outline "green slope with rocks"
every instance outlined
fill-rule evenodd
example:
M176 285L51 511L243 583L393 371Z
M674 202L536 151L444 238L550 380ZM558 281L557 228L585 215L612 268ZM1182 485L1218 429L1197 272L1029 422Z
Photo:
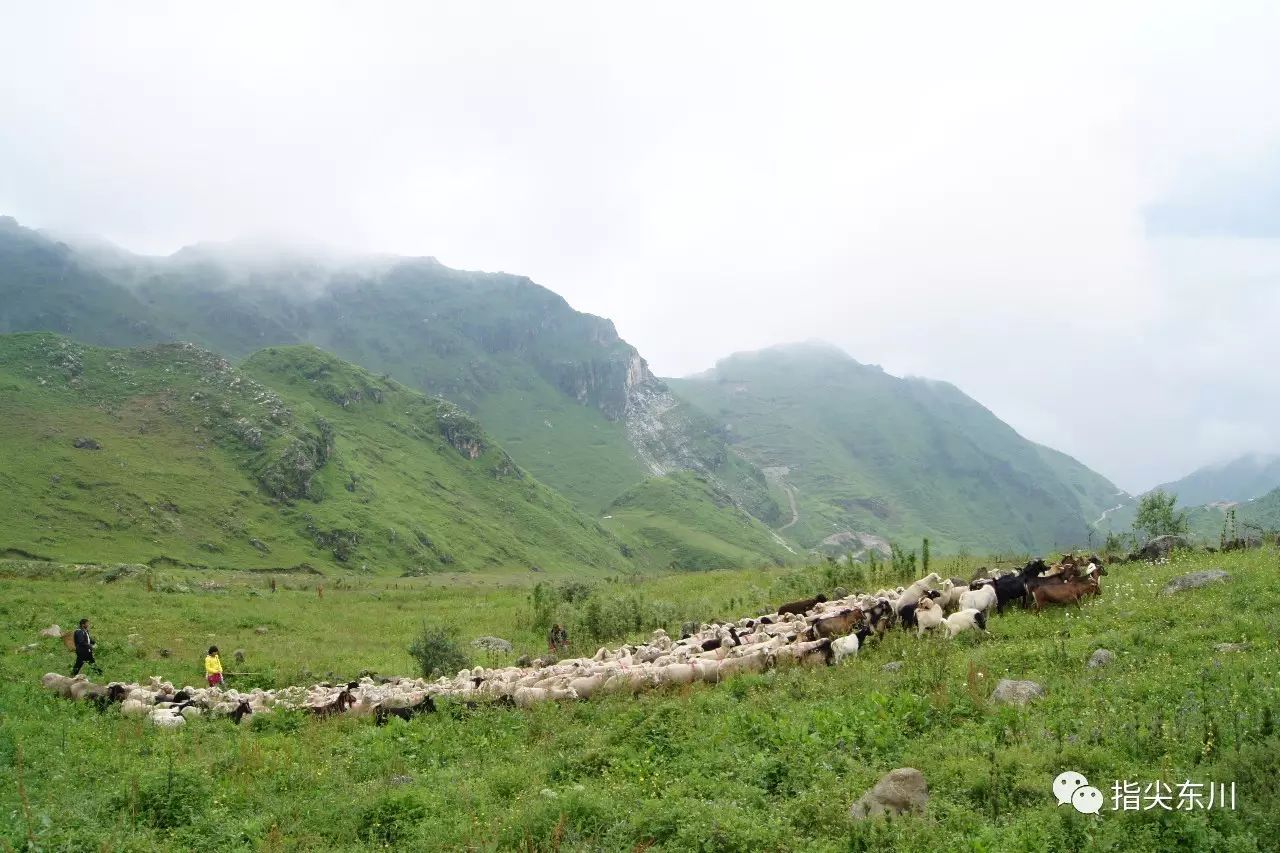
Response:
M372 257L333 258L243 244L197 245L160 259L62 243L4 218L0 224L0 286L0 331L53 330L104 345L130 345L162 340L188 340L236 359L267 346L309 343L416 389L454 401L477 418L518 463L591 514L649 476L690 469L705 475L743 507L770 523L781 513L757 469L733 456L708 420L672 398L635 349L619 337L611 321L575 311L559 295L520 276L452 270L429 258Z
M222 357L191 345L166 344L144 349L114 350L86 346L53 334L0 335L0 552L70 561L115 561L252 568L312 567L317 570L412 574L477 570L613 572L640 569L625 544L523 470L460 408L305 346L267 348L235 368Z

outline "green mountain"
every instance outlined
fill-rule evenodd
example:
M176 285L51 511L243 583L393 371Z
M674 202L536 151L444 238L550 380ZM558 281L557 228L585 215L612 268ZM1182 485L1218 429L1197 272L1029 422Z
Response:
M1225 532L1228 538L1248 538L1266 535L1273 539L1280 530L1280 487L1259 497L1236 503L1216 502L1212 504L1192 507L1186 510L1189 532L1196 538L1208 544L1217 546ZM1228 513L1234 513L1235 526L1233 531Z
M781 565L797 558L796 550L756 518L737 506L732 499L706 477L689 471L681 471L667 476L651 478L629 490L613 502L600 523L635 545L638 552L650 564L673 569L733 568L771 562Z
M666 382L675 393L722 422L736 451L765 471L781 500L794 501L796 511L784 532L807 547L837 547L881 537L911 544L926 536L938 547L984 552L1042 550L1086 542L1091 521L1119 500L1119 489L1071 458L1027 440L952 385L931 380L893 377L877 367L860 364L838 349L824 344L799 344L731 356L703 375Z
M1244 455L1225 463L1203 467L1178 480L1160 485L1155 488L1177 495L1180 503L1186 506L1197 506L1220 502L1242 502L1258 498L1280 487L1280 455L1255 454Z
M87 346L50 333L0 335L0 551L71 561L114 561L270 568L299 566L403 574L483 569L593 572L633 570L643 565L622 541L527 474L463 410L306 346L268 348L251 356L238 370L222 357L188 344L166 344L144 349L113 350Z
M519 464L592 514L647 477L683 470L698 472L737 504L770 523L782 515L759 470L730 453L713 422L672 396L633 347L620 338L611 321L575 311L561 297L521 276L455 271L429 258L326 258L243 244L199 245L160 259L120 251L70 246L0 218L0 331L52 330L92 343L117 346L168 340L188 340L236 359L267 346L309 343L424 392L452 400L478 419Z

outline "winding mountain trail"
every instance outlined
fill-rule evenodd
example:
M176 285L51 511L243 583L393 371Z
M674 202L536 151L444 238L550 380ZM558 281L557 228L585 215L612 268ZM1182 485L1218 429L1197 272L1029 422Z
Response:
M1103 511L1099 518L1092 522L1092 526L1096 527L1104 521L1109 514L1125 507L1127 505L1122 503Z

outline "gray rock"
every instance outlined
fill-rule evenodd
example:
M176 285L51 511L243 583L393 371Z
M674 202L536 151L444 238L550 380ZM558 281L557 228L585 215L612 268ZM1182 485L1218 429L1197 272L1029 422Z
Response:
M170 649L166 648L163 648L158 651L159 656L162 658L169 658L172 653Z
M1098 648L1090 657L1087 664L1088 668L1096 668L1105 666L1111 663L1114 659L1114 654L1110 651L1104 648Z
M851 807L849 812L851 819L860 820L882 815L896 816L909 812L923 812L928 800L928 789L927 782L922 772L914 768L896 768L883 777L856 802Z
M245 660L245 651L242 649L236 649L233 654L235 660L237 664L243 664Z
M991 696L992 700L998 702L1024 705L1031 700L1043 697L1045 693L1044 688L1038 683L1028 680L1021 680L1001 679L997 684Z
M892 661L884 664L882 667L882 671L889 672L897 672L901 670L903 666L903 661Z
M269 627L261 625L254 628L255 634L264 635L269 632Z
M48 627L40 631L39 634L41 637L60 638L62 634L62 630L59 625L53 624Z
M100 443L94 439L89 437L78 437L73 441L73 446L78 449L97 450L101 449Z
M390 777L389 784L393 786L402 786L412 784L415 778L412 775L404 774Z
M1222 643L1216 644L1214 648L1218 652L1242 652L1250 649L1250 644L1246 642L1244 643Z
M1189 573L1173 579L1166 584L1161 591L1161 595L1169 595L1186 590L1205 586L1209 584L1224 581L1230 578L1228 573L1220 569L1210 569Z
M846 588L839 586L831 590L830 598L833 600L847 597L849 594Z
M1152 539L1133 556L1140 560L1153 560L1167 558L1174 550L1191 548L1191 543L1180 535L1166 535Z
M32 643L21 647L19 651L26 652L36 651L39 647L39 643Z
M499 653L510 653L513 648L511 643L504 639L493 636L482 636L472 641L471 645L476 648L484 649L488 651Z

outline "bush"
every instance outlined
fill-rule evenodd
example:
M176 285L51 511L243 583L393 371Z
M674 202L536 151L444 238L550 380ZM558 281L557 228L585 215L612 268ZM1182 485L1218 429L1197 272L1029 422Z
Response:
M403 840L412 833L415 827L427 818L426 806L410 793L385 795L366 806L360 813L357 830L361 840L380 845L390 845Z
M470 666L470 661L453 632L448 629L424 625L421 632L408 647L409 654L416 662L423 678L434 678L440 675L452 674Z

